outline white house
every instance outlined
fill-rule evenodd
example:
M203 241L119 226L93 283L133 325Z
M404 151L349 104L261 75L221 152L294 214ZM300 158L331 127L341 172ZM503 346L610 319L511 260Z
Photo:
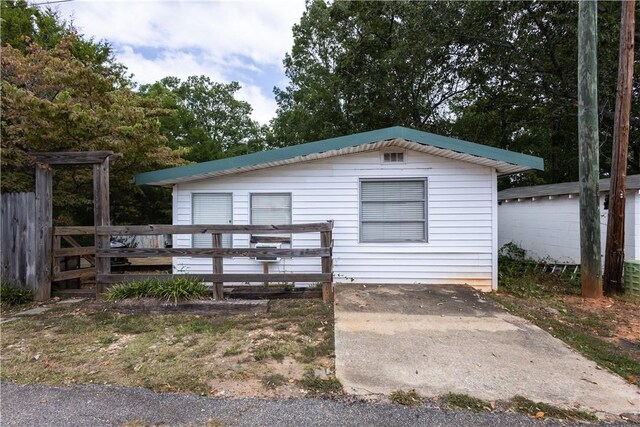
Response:
M499 205L498 212L499 224L499 246L512 242L527 250L527 255L535 260L546 259L553 262L572 264L580 264L579 188L579 182L512 188L498 193ZM627 176L626 187L625 224L625 260L640 260L640 175ZM601 240L603 255L605 246L608 215L608 194L610 186L610 179L601 179L599 184L600 192Z
M140 174L134 178L139 185L173 186L173 224L279 224L333 221L335 282L420 284L469 284L485 290L497 287L497 176L544 168L540 158L405 128L393 127L384 129L235 157ZM284 259L270 266L270 272L320 273L320 262L313 258ZM174 258L174 271L207 274L213 270L210 258ZM246 258L226 258L224 262L224 273L262 273L262 263ZM319 247L318 235L295 234L291 243L294 248ZM173 244L175 248L209 245L208 239L201 241L198 236L174 236ZM239 248L252 246L248 235L223 238L223 244Z

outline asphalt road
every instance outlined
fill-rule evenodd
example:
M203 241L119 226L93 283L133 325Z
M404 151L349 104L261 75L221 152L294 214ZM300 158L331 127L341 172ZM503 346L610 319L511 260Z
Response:
M142 388L84 385L67 386L21 385L3 382L0 386L0 426L62 427L146 425L191 426L396 426L510 426L550 426L571 424L547 420L539 421L515 413L489 413L475 414L465 411L451 411L428 407L413 409L387 404L376 404L359 401L336 401L310 398L304 399L271 400L249 399L214 399L189 395L163 393L159 394Z

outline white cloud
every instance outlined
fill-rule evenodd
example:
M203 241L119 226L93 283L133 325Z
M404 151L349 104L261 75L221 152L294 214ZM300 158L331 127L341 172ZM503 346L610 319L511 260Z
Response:
M265 95L263 89L257 86L251 85L243 85L237 96L238 99L249 102L253 108L252 118L262 124L268 124L269 121L274 115L277 105L273 96L270 93L269 96Z
M184 80L189 76L194 75L205 75L216 81L224 81L225 79L217 73L217 68L215 64L210 64L206 61L189 53L178 51L163 51L158 57L151 59L145 58L142 54L135 52L133 47L129 46L125 46L117 52L118 60L127 65L129 73L134 74L134 80L138 83L142 84L155 82L167 76L174 76Z
M134 80L140 83L149 83L169 75L184 77L203 74L221 82L239 81L244 88L239 96L251 103L254 109L254 118L264 124L275 114L275 104L271 90L274 85L282 86L282 60L293 44L291 27L298 22L304 10L304 0L222 1L141 1L111 0L77 1L61 4L58 8L64 17L71 18L80 32L87 36L110 41L116 50L116 57L135 74ZM264 72L267 68L281 70L274 82L264 82ZM262 86L257 87L257 79Z

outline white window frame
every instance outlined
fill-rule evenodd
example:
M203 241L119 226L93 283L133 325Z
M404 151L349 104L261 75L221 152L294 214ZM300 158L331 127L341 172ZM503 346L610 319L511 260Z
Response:
M293 197L291 192L253 192L249 194L249 223L254 225L253 220L253 195L263 196L267 196L271 195L276 196L281 196L285 195L289 197L289 213L290 221L289 225L293 223ZM288 238L289 244L284 243L282 248L292 247L292 237L291 233L285 233L281 234L271 234L268 236ZM250 235L250 242L254 236L264 236L264 234L256 233ZM272 224L275 225L285 225L283 224Z
M359 219L358 223L359 229L359 243L369 244L370 243L395 243L428 243L428 223L429 225L428 216L428 178L424 177L399 177L397 178L364 178L359 180L359 192L358 196L359 208ZM424 188L424 235L421 239L405 240L393 240L375 239L367 240L363 239L363 223L367 221L363 221L363 204L368 203L362 200L362 184L365 182L391 182L389 181L412 182L419 181L423 182ZM416 221L368 221L371 222L385 223L404 222L418 222Z
M384 149L380 151L380 162L387 165L402 164L407 164L407 150L399 149L395 149L387 148L389 149ZM392 154L402 154L402 161L385 161L385 155L389 155Z
M290 225L293 221L293 217L292 213L293 207L293 200L291 192L253 192L249 194L249 218L250 224L254 225L253 220L253 195L262 196L285 196L285 195L289 197L290 205L289 207ZM279 225L278 223L273 225Z
M230 218L231 219L229 224L233 224L234 196L232 192L208 191L197 191L191 193L191 224L194 225L193 215L194 217L194 195L210 195L212 194L217 195L223 195L230 196L231 207ZM223 247L233 248L234 234L223 234ZM224 246L224 236L229 236L229 246ZM191 247L195 249L194 235L191 235ZM213 245L212 237L209 248L211 248Z

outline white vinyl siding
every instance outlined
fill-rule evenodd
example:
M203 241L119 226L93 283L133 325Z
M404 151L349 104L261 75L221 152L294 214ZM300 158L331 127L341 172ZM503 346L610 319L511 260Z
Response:
M505 244L513 242L527 251L526 255L532 259L571 264L581 264L580 247L580 229L579 196L563 196L528 198L502 201L498 209L498 244L500 248ZM625 259L640 259L640 208L640 192L636 190L626 192L625 239ZM600 211L601 253L605 253L608 211L604 209L604 200L607 195L601 194L599 203Z
M251 195L282 193L291 194L291 223L296 224L334 220L333 239L334 281L348 283L449 284L467 284L488 290L493 284L493 223L495 208L492 197L497 183L492 168L407 150L404 157L405 163L382 163L380 151L339 156L179 184L174 187L174 224L191 224L191 194L199 192L233 192L233 224L251 224ZM427 178L428 242L384 243L360 243L360 182L367 180L378 180L392 176L405 181ZM272 273L321 273L320 258L285 258L269 266ZM196 274L212 273L211 258L173 257L175 271ZM229 273L263 273L263 264L247 257L224 258L224 272ZM293 233L292 238L293 248L318 248L320 241L318 233ZM247 248L252 246L249 234L234 234L232 247ZM175 235L174 248L190 247L190 236Z
M192 224L230 224L232 221L232 193L192 193ZM192 238L192 244L194 248L212 248L212 238L211 234L195 234ZM222 243L223 247L231 247L231 235L225 233L222 237Z
M427 242L427 204L426 179L410 180L392 180L361 180L360 200L361 204L360 225L360 241L364 243L373 242Z

